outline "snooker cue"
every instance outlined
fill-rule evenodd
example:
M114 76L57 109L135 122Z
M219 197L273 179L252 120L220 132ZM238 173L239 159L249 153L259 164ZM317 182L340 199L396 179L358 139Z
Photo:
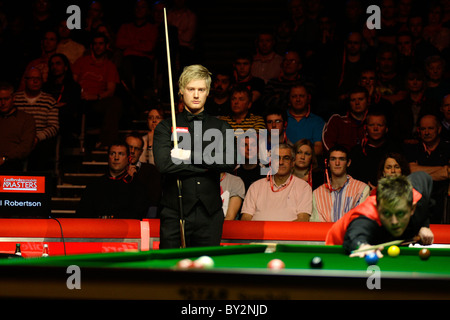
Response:
M171 107L171 111L173 134L174 148L177 149L178 147L177 135L174 98L172 78L171 62L170 53L168 32L167 19L166 9L164 6L164 12L165 34L166 41L167 61L168 69L169 87ZM185 222L184 218L182 200L182 185L180 179L177 178L178 197L180 216L179 225L180 223L180 232L181 248L186 248L185 237L185 230L184 226Z
M357 249L352 251L351 254L356 253L358 253L372 250L376 250L381 247L385 247L395 245L404 245L417 242L420 241L420 237L418 236L417 236L410 240L396 240L388 242L370 246L362 249Z
M394 241L388 242L376 245L373 245L365 248L353 250L351 253L358 253L372 250L376 250L382 247L394 245L398 245L404 242L406 240L396 240Z

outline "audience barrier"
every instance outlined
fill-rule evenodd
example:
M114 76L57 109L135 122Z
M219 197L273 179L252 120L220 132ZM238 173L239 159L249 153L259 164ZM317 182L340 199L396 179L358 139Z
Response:
M56 255L110 252L132 250L149 251L149 221L143 221L127 219L83 219L61 218L59 219L0 219L0 252L7 253L14 253L17 242L21 244L21 252L24 257L42 256L43 244L48 244L49 250L49 255Z
M275 221L225 221L224 224L222 239L222 244L257 243L281 243L304 244L324 244L327 232L331 227L333 223L317 222L297 222ZM450 225L436 225L429 226L435 235L435 244L450 244ZM149 219L150 229L150 247L154 249L159 249L159 219Z
M304 222L268 221L242 221L234 220L232 221L224 221L222 240L222 245L257 243L290 243L319 244L323 244L327 233L333 223ZM149 219L150 229L150 248L159 249L159 231L160 221L157 219Z
M128 219L84 219L63 218L59 219L0 219L0 253L14 253L17 242L21 244L21 249L23 257L34 257L41 256L44 244L49 244L49 255L56 255L110 252L135 250L144 251L155 249L159 249L159 231L160 223L159 219L145 219L141 221ZM327 233L333 223L307 222L253 221L225 221L223 230L222 245L230 245L255 243L323 244ZM436 225L430 225L435 237L435 244L450 244L450 225Z

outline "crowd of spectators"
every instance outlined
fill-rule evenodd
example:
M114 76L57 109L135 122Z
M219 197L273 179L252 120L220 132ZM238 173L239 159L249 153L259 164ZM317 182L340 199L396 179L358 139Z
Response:
M228 122L235 129L249 130L278 129L280 150L270 155L270 132L266 139L268 156L279 156L280 166L287 174L261 176L261 169L268 164L248 149L261 145L247 136L242 143L241 162L234 172L223 174L224 213L228 219L246 219L335 221L366 198L370 190L375 190L380 174L406 174L425 170L433 179L433 205L429 212L432 223L449 223L450 97L450 1L376 0L381 12L379 29L368 29L365 1L289 0L284 3L284 15L273 18L271 29L263 28L255 37L254 48L231 48L229 67L208 65L213 74L213 82L205 111ZM175 78L186 65L202 63L196 41L201 32L198 13L189 7L189 1L179 0L154 2L139 0L129 5L130 19L112 23L100 1L89 2L82 13L82 30L69 30L66 23L67 14L56 15L49 0L33 0L30 15L16 7L13 13L3 0L0 7L1 83L0 90L0 131L4 123L16 130L0 136L0 170L10 167L32 170L48 167L48 155L55 151L55 137L61 135L63 144L76 143L80 136L82 116L86 116L87 125L99 127L100 135L93 147L106 150L118 138L121 121L145 115L149 130L130 153L139 150L138 162L153 165L152 144L154 128L171 110L167 108L168 86L163 9L167 7L173 73ZM33 115L34 124L29 126L35 137L33 143L29 142L30 130L25 131L24 121L30 122L23 112ZM386 155L394 152L397 156L388 157L390 168L400 167L404 158L408 168L388 171ZM157 196L153 196L150 208L157 208ZM120 174L128 177L133 175L123 169ZM155 184L162 180L154 171ZM128 137L135 145L138 138Z

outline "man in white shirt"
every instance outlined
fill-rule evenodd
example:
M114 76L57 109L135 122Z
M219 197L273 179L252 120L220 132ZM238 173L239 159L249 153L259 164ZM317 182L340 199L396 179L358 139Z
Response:
M273 156L279 157L279 166L278 170L274 175L270 174L265 178L260 179L251 185L245 197L243 206L241 211L242 215L241 220L284 221L309 221L312 210L312 190L308 183L292 175L292 171L294 164L294 152L291 146L284 144L280 144L278 151L274 150Z

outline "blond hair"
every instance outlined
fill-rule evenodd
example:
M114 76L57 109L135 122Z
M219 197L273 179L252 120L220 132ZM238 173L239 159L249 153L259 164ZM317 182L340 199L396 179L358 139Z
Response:
M184 90L188 83L194 80L205 80L208 92L210 91L211 83L212 82L211 77L211 73L208 69L201 65L189 65L191 66L186 66L183 71L179 78L178 84L180 90Z

